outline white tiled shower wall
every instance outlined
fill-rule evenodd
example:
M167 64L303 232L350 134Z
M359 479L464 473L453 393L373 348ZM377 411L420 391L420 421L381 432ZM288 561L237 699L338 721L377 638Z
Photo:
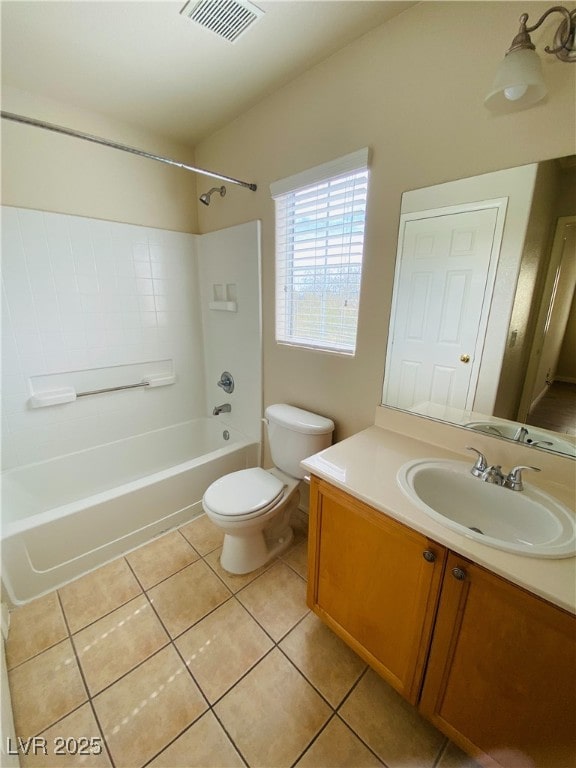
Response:
M262 391L262 369L259 242L260 244L260 222L252 221L199 236L196 241L203 325L205 379L207 408L210 413L216 404L230 403L233 411L225 416L226 421L254 440L261 439ZM229 292L235 301L236 311L220 311L210 306L219 291ZM236 384L233 393L228 394L216 385L223 371L231 373Z
M16 208L2 207L2 382L3 437L2 464L4 469L76 451L193 418L206 415L201 322L194 235L80 217ZM30 377L53 373L120 366L147 361L172 359L177 379L175 385L87 397L68 404L31 410L27 403L30 393Z

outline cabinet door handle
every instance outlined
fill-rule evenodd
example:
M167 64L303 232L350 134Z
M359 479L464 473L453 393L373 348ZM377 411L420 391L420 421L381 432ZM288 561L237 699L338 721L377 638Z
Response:
M426 561L431 563L435 562L436 558L436 554L432 551L430 550L426 550L423 552L423 556Z
M456 567L452 569L452 574L456 579L461 581L465 580L467 575L465 570L459 567Z

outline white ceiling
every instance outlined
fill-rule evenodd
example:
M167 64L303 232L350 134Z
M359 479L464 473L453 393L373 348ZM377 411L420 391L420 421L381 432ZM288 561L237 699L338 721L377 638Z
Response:
M220 38L179 13L186 0L125 1L93 0L50 1L6 0L2 3L2 84L103 114L191 145L234 118L265 96L337 50L415 3L378 0L269 0L255 3L265 14L233 44Z

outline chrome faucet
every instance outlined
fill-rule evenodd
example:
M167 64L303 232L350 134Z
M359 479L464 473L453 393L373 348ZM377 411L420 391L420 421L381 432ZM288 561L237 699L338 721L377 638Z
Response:
M522 443L526 442L526 439L528 435L528 431L524 426L520 426L516 432L513 438L514 441Z
M221 414L222 413L230 413L231 411L231 404L227 403L214 407L213 411L213 415L216 416Z
M480 479L484 482L501 486L505 485L506 480L502 471L501 465L491 465L483 472Z
M235 386L233 377L228 371L224 371L221 375L220 379L217 383L217 386L221 387L227 394L231 394L234 390L234 386Z
M477 458L473 466L470 470L471 474L478 478L482 478L483 474L487 470L488 466L486 458L482 453L473 447L467 445L466 449L473 451L477 454Z
M521 476L522 470L527 470L539 472L541 469L531 466L527 466L521 465L513 468L508 474L503 486L515 491L522 491L523 489L522 474Z
M501 486L516 491L522 491L524 486L522 480L522 470L527 470L539 472L539 468L531 466L521 465L515 467L505 476L502 471L501 465L488 465L486 458L482 453L473 447L467 446L467 450L473 451L477 454L477 458L474 464L470 470L471 474L485 482Z

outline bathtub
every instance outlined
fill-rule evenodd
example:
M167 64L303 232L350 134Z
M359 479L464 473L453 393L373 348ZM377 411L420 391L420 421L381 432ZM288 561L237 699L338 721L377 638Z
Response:
M223 474L258 465L259 445L218 419L205 418L186 422L72 454L6 471L2 475L2 579L9 598L15 604L25 603L190 520L202 512L201 499L208 485Z

